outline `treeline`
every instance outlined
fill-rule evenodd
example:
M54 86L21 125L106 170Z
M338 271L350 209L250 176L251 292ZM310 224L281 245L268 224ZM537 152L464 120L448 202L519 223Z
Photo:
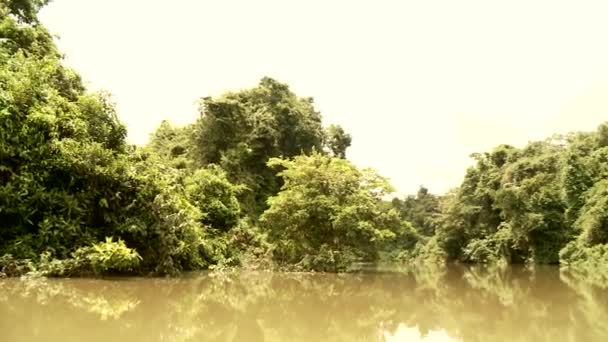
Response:
M65 67L51 36L38 20L37 11L48 1L26 0L2 0L0 6L0 272L9 275L37 272L48 275L67 275L112 272L126 272L163 274L221 266L271 264L289 268L342 270L355 260L374 260L377 256L377 247L384 239L399 234L400 222L395 212L383 207L381 196L392 191L385 180L372 172L359 170L343 158L352 138L339 126L324 127L311 99L298 97L286 85L265 77L256 88L200 100L200 120L190 126L178 128L164 122L143 149L125 143L126 128L120 123L108 95L88 93L77 73Z
M416 196L385 201L393 191L388 181L371 170L360 170L345 158L352 137L336 124L325 128L311 98L298 97L286 85L266 77L254 88L200 99L200 118L191 125L177 128L164 121L143 148L125 143L126 129L119 121L108 95L87 92L78 74L62 65L62 58L49 34L35 16L45 0L0 0L0 275L16 275L30 272L63 276L115 272L166 274L221 266L273 267L303 270L344 271L357 262L371 262L383 259L494 262L577 263L606 261L608 231L605 225L605 147L608 143L608 126L601 126L597 133L579 133L535 143L521 149L503 145L489 153L475 155L478 164L469 170L461 187L445 196L435 196L422 188Z
M408 197L405 201L394 200L394 206L401 209L403 217L415 223L424 238L413 254L420 259L436 258L469 262L491 262L560 264L578 266L586 265L605 269L608 258L608 124L601 124L595 132L579 132L555 136L543 141L532 142L522 148L505 145L498 146L489 152L472 154L477 163L468 169L460 187L441 197L432 196L422 191L415 197Z

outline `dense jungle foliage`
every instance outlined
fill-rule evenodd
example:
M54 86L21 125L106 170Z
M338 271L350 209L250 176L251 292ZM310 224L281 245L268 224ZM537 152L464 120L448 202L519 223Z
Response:
M37 18L37 12L48 0L0 0L0 274L15 275L31 272L62 276L106 273L169 274L212 267L240 266L335 271L347 270L357 262L369 262L384 258L419 261L547 263L604 268L608 265L608 124L601 125L596 132L574 133L528 144L522 148L502 145L489 152L472 155L476 162L467 172L460 187L443 196L432 195L424 187L414 196L386 201L393 190L387 180L371 170L360 170L345 158L352 137L338 125L324 126L312 99L297 96L285 84L264 77L256 87L200 100L200 117L195 123L181 128L164 121L143 148L126 144L126 128L119 120L108 94L87 92L78 74L62 64L62 57L51 36Z

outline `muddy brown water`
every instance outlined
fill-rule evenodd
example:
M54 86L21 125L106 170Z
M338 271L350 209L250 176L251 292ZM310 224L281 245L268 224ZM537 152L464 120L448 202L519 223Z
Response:
M542 267L531 270L520 267L492 270L475 267L454 266L444 269L423 269L415 272L389 267L352 274L308 274L241 271L226 273L196 273L177 278L43 279L0 279L0 341L41 341L56 342L81 341L421 341L608 341L608 285L599 280L582 277L554 267Z

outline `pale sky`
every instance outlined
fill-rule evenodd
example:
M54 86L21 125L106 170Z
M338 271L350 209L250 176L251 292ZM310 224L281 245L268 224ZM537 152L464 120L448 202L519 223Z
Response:
M420 184L439 194L459 184L470 161L470 153L484 151L504 142L521 147L526 142L573 130L592 130L608 117L608 1L494 1L488 0L404 1L331 1L121 0L54 0L41 14L42 22L57 36L67 63L81 74L91 89L104 89L113 94L121 120L127 124L131 143L143 144L163 118L178 124L192 123L198 116L195 103L199 97L255 86L265 74L288 84L299 96L313 96L326 124L339 123L354 137L347 157L361 167L372 167L389 178L401 193L414 193Z

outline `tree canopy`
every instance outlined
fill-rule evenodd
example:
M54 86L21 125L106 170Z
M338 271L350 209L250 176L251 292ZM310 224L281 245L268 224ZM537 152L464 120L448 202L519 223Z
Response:
M312 98L299 97L290 90L288 86L271 78L265 77L260 82L258 86L250 89L227 93L217 98L205 97L200 100L200 117L195 126L194 157L201 166L212 164L220 165L227 173L231 181L246 186L242 198L246 209L255 216L261 213L266 207L266 199L277 193L282 182L266 164L271 157L290 157L322 150L325 141L333 152L343 156L350 143L350 138L340 126L330 126L327 140L321 122L321 115L314 107Z

